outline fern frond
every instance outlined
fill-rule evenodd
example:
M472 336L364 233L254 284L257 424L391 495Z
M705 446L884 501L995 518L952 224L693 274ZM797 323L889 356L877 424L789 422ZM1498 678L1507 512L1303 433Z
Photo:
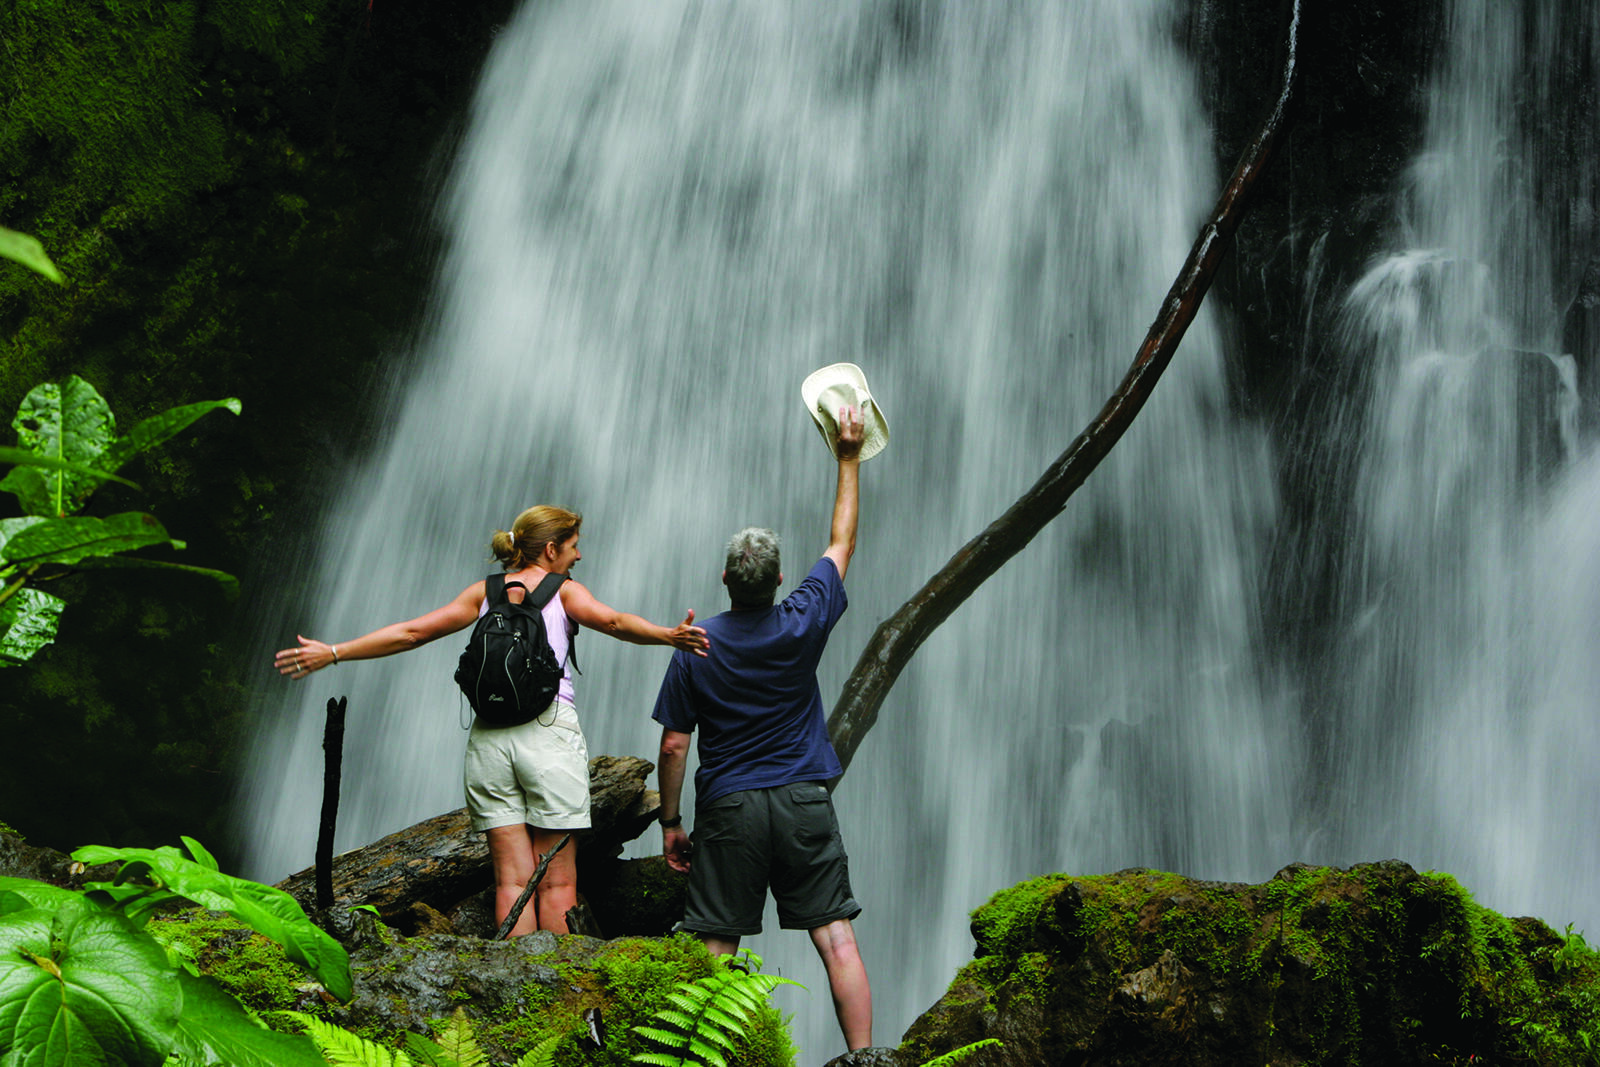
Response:
M983 1048L1003 1046L1003 1042L994 1038L986 1038L953 1050L925 1063L921 1067L954 1067Z
M682 1047L688 1044L689 1034L684 1030L666 1030L654 1027L641 1025L633 1028L635 1032L670 1050Z
M458 1007L447 1024L439 1029L436 1040L438 1048L453 1061L454 1067L488 1067L488 1059L476 1041L473 1027L464 1010ZM448 1063L439 1067L452 1067Z
M516 1061L513 1067L555 1067L555 1050L564 1035L558 1033L550 1036L536 1045Z
M654 1052L642 1052L634 1055L630 1062L647 1065L651 1067L683 1067L684 1061L683 1057Z
M786 978L760 974L761 959L747 952L721 960L722 965L711 974L691 982L682 983L665 997L668 1004L656 1012L647 1025L635 1026L634 1031L657 1048L634 1055L632 1062L661 1067L727 1067L728 1055L736 1051L738 1042L749 1038L751 1026L768 1005L767 996L780 984L800 985Z
M392 1050L309 1014L297 1012L279 1013L299 1022L325 1059L335 1067L412 1067L412 1061L404 1052Z
M689 1050L689 1054L696 1058L694 1062L706 1065L706 1067L727 1067L727 1062L721 1051L706 1043L697 1036L691 1038Z

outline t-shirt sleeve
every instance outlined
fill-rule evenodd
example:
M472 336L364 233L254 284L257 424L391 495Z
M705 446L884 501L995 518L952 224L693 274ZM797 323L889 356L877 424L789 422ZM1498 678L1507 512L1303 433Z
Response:
M828 634L849 605L843 582L833 561L824 555L815 563L805 578L784 601L785 610L806 618L809 626L818 629L824 634Z
M696 721L689 683L688 668L683 658L687 654L680 651L674 653L664 677L652 715L653 719L668 729L686 733L694 730Z

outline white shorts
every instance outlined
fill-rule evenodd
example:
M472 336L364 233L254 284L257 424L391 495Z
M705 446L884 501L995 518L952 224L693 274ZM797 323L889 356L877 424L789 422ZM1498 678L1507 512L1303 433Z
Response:
M561 701L553 702L554 720L549 710L531 722L516 727L486 728L473 723L463 761L466 802L474 831L482 831L501 826L526 823L543 829L580 829L590 827L590 796L587 749L575 708Z

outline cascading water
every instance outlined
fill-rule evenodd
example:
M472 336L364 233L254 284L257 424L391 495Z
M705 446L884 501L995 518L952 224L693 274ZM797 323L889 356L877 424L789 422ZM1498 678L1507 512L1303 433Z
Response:
M1354 436L1330 447L1349 455L1327 465L1330 484L1348 462L1354 489L1349 524L1322 531L1325 551L1340 560L1339 627L1325 707L1328 790L1313 819L1327 830L1324 859L1343 861L1392 855L1453 872L1490 907L1597 925L1592 891L1600 867L1584 817L1600 800L1600 740L1593 729L1600 586L1594 581L1596 468L1593 459L1577 464L1577 368L1562 350L1563 319L1576 287L1574 193L1593 173L1559 172L1562 103L1555 78L1592 67L1600 21L1585 5L1507 5L1484 0L1455 0L1446 63L1434 83L1427 148L1415 165L1398 228L1407 247L1378 260L1349 294L1342 342L1354 385L1340 401L1366 405Z
M323 534L310 582L318 601L293 606L262 647L281 647L297 631L335 641L435 607L488 570L487 537L531 502L558 502L585 512L583 579L602 600L665 622L721 610L720 547L736 527L762 522L782 533L791 578L824 548L834 471L797 397L807 372L837 359L862 364L894 427L890 449L864 467L861 544L821 682L830 703L872 629L969 537L1008 505L1093 415L1123 373L1218 186L1190 72L1172 47L1173 2L1092 0L1071 4L791 2L713 6L655 0L638 4L529 3L495 44L446 205L453 238L413 381L391 414L389 447L347 486ZM1266 441L1229 414L1216 331L1203 313L1147 410L1064 515L933 635L897 686L837 794L863 917L857 927L875 984L879 1039L892 1043L971 951L965 914L995 890L1045 870L1099 872L1143 863L1210 877L1263 878L1296 853L1295 782L1305 757L1296 718L1259 656L1256 577L1277 506ZM312 858L323 701L341 691L351 696L339 848L351 847L461 803L454 639L413 654L318 675L267 710L246 799L251 875L275 879ZM584 637L578 699L593 752L654 754L658 734L648 716L667 653ZM796 1011L799 1042L817 1051L838 1045L822 975L803 937L777 934L772 916L755 949L814 992Z

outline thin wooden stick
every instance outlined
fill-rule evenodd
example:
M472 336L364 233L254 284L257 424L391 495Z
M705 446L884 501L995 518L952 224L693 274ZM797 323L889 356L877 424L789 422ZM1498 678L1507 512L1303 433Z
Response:
M553 858L572 838L573 834L569 833L563 836L552 849L541 857L531 878L499 927L493 939L498 940L506 939L530 900Z
M829 719L829 737L846 770L895 680L922 642L993 573L1020 551L1063 509L1068 499L1118 441L1146 401L1197 312L1224 253L1245 212L1249 197L1273 151L1290 102L1295 76L1301 0L1293 0L1282 88L1272 113L1244 153L1166 297L1125 378L1098 415L1015 504L957 552L911 599L880 625L860 657Z
M324 786L317 845L315 855L317 908L325 910L333 905L332 870L332 858L342 771L342 751L347 703L347 696L328 700L323 749L325 753Z

